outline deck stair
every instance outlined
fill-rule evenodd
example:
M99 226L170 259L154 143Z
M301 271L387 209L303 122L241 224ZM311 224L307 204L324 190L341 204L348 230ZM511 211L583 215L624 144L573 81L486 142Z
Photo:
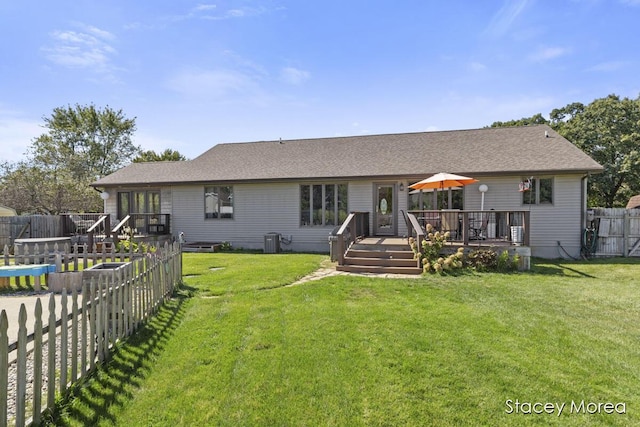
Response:
M349 249L345 255L344 264L336 267L338 271L357 273L402 274L409 274L418 275L422 273L422 269L418 265L418 261L414 259L414 254L405 239L397 238L366 238L359 242L353 244Z

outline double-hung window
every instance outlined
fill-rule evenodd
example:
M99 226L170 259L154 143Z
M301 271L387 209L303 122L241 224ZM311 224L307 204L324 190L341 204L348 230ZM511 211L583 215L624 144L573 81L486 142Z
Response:
M527 205L553 204L553 178L548 178L531 177L522 179L520 186L522 193L522 203Z
M312 184L312 185L300 185L300 226L333 226L341 224L346 218L348 213L347 200L347 184Z
M205 219L233 219L234 210L233 201L233 186L205 186L204 191Z

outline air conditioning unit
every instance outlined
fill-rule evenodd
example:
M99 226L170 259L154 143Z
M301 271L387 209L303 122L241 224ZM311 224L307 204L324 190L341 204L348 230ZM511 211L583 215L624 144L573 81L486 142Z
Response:
M267 233L264 237L264 253L274 254L280 252L280 233Z

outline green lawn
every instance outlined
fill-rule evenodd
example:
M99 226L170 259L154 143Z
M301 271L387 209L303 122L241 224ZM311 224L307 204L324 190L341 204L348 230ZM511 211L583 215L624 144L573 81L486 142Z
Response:
M77 391L74 398L60 407L55 423L65 425L171 426L176 425L280 426L439 425L640 425L640 262L620 259L594 262L535 262L533 272L507 275L466 273L455 277L428 276L418 279L379 279L341 275L290 287L284 286L316 268L325 257L317 255L185 254L185 286L146 329L120 347L107 368ZM580 403L624 403L625 414L571 413L571 402ZM527 405L516 407L517 402L566 404L562 414L523 414Z

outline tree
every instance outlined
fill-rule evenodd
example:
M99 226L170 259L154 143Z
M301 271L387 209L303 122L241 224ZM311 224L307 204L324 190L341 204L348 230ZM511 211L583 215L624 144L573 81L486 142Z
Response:
M526 118L522 118L518 120L512 120L505 122L501 122L499 121L492 123L490 127L502 127L523 126L530 125L547 124L550 122L543 117L541 113L538 113L533 116Z
M102 211L102 201L97 192L83 182L73 178L68 171L58 170L54 172L45 170L24 161L16 164L3 164L4 171L0 177L0 199L7 205L13 208L20 214L55 214L68 211L85 212Z
M186 157L179 153L178 151L170 149L166 149L161 153L159 154L152 150L143 151L139 154L133 160L134 163L148 162L165 161L183 161L187 160Z
M551 125L556 131L587 153L604 167L603 173L592 175L589 179L589 205L594 206L613 207L625 206L630 196L640 193L640 130L640 98L635 99L623 98L613 94L603 98L597 99L588 105L573 103L559 109L554 109L550 114Z
M103 204L98 192L89 185L100 177L108 174L130 162L141 149L132 143L132 136L135 130L135 119L127 119L121 110L115 111L108 107L101 109L91 106L77 106L55 108L52 115L44 118L46 132L32 141L27 160L16 164L4 163L0 177L0 200L22 213L58 214L64 212L92 212L101 211Z
M108 107L99 110L94 105L86 106L75 105L55 108L51 116L43 118L48 132L33 140L31 148L35 164L45 169L66 169L77 179L91 181L111 173L130 162L133 157L140 152L140 148L133 144L132 136L136 129L135 119L126 118L121 110L116 111Z

